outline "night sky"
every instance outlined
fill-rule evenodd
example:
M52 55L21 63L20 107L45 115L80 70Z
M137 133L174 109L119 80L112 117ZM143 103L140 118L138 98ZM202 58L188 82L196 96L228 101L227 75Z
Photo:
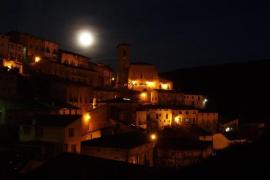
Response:
M10 30L16 30L26 32L52 40L59 42L62 48L85 55L90 56L94 62L104 62L114 66L116 59L116 52L115 48L117 44L123 42L130 43L132 48L132 61L155 63L161 71L171 70L177 68L242 61L264 59L270 59L270 15L269 8L270 3L260 1L220 0L210 1L204 0L104 0L1 0L0 7L0 32L4 33ZM82 29L89 29L93 31L96 37L96 44L92 47L88 49L83 49L78 47L74 39L76 31Z

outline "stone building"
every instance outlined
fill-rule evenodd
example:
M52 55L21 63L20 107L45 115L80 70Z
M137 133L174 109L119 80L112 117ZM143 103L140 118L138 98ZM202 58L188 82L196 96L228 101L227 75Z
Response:
M158 129L162 129L166 127L183 126L189 126L196 125L210 132L216 132L218 129L218 113L204 110L197 109L191 106L178 106L174 105L170 106L162 105L146 105L139 108L136 113L136 126L143 128Z
M82 149L81 154L86 155L107 159L126 162L134 164L153 166L153 145L145 134L138 133L131 132L133 133L114 135L116 136L109 136L96 139L89 141L82 142Z
M127 162L132 164L136 164L154 167L175 167L179 168L184 167L195 164L208 157L212 155L212 143L195 140L176 138L172 138L164 137L160 138L150 134L135 132L130 133L122 134L112 136L108 136L97 139L82 142L81 150L82 150L81 154L91 156L107 159L118 161L122 161Z
M64 152L80 153L81 149L81 116L75 115L53 115L49 116L42 116L31 120L27 120L21 123L20 130L20 142L38 142L51 143L55 145L55 151L59 151L59 153Z
M118 79L117 77L118 87L124 87L132 90L139 91L144 91L156 89L160 89L169 90L173 89L173 84L172 82L168 80L162 79L159 77L157 68L154 65L145 63L131 63L131 55L130 48L128 44L120 44L117 46L118 52L118 67L117 71Z

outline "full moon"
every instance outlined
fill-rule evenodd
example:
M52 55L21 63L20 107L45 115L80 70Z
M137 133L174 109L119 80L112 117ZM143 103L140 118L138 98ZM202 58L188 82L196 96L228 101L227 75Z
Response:
M78 34L78 39L79 45L83 47L87 47L91 46L94 42L94 38L91 32L85 31L81 32Z

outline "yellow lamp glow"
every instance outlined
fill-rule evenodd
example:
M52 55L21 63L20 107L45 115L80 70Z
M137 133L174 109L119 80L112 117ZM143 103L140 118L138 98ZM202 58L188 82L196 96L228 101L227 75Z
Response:
M180 124L182 123L182 118L179 116L177 116L174 118L175 122L175 123Z
M84 122L87 123L90 121L91 117L89 113L84 113L83 118Z
M146 92L142 92L140 95L140 99L142 100L146 100L147 96L147 93Z
M161 89L167 90L168 88L169 90L169 85L167 84L161 84Z
M150 135L150 139L153 141L156 141L157 139L157 135L153 133Z
M41 61L41 57L40 56L36 56L34 60L36 64L37 63Z
M3 66L9 68L7 69L12 69L13 64L12 61L3 61Z
M155 82L149 81L147 81L146 84L149 88L153 88L155 86Z
M137 83L138 82L134 80L132 81L131 82L132 85L136 85Z

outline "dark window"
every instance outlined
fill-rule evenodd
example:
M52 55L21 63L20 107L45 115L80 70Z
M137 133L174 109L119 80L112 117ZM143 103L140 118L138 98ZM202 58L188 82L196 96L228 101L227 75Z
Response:
M29 135L31 132L31 127L29 126L23 126L23 131L24 135Z
M74 128L69 128L68 131L68 137L74 137L75 132L74 134Z
M71 147L71 152L76 153L76 144L72 144Z
M157 113L156 115L156 119L158 119L159 115Z
M166 114L166 119L168 119L168 114Z
M64 144L63 147L63 151L66 152L68 151L68 144Z
M124 48L123 52L123 56L127 56L127 52Z
M43 137L43 135L44 131L42 127L36 127L35 132L36 137Z

